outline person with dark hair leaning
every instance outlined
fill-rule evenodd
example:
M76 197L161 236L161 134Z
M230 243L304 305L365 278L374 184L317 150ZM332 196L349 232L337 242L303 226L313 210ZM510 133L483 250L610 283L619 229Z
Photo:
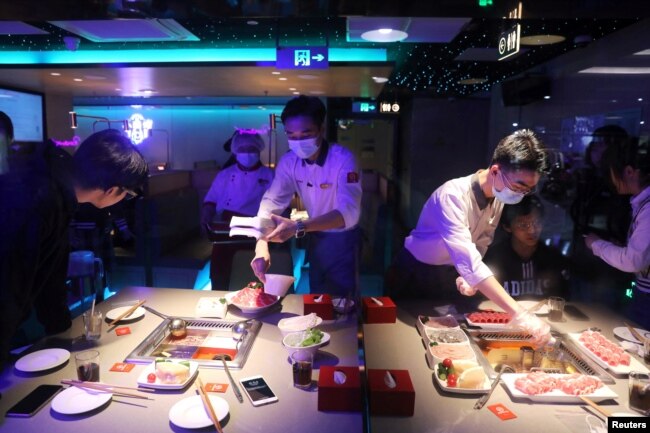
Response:
M9 170L9 164L8 160L9 156L9 148L13 140L14 136L13 123L7 114L1 111L0 112L0 175L7 173Z
M510 296L518 300L533 299L542 299L551 296L558 296L567 298L569 294L568 281L570 270L569 260L558 251L540 242L540 237L543 227L544 207L541 201L534 194L523 198L522 202L512 205L505 205L503 212L501 226L505 232L509 234L508 238L492 245L488 249L483 261L492 271L495 277Z
M357 276L357 264L359 245L359 232L357 227L359 219L362 194L359 169L354 156L349 150L337 144L329 143L324 137L325 106L318 98L301 95L289 101L282 112L281 117L291 151L281 158L276 169L275 179L263 198L257 216L273 219L276 224L275 230L257 242L255 258L250 264L255 274L263 283L271 261L267 242L283 242L293 237L300 238L309 233L307 255L310 265L309 273L310 291L314 293L328 293L342 296L355 295ZM295 221L279 216L287 208L296 191L304 204L310 219Z
M523 309L504 289L484 262L482 258L493 239L504 205L518 203L527 195L534 193L542 173L546 168L546 152L542 143L531 130L519 130L502 139L496 147L489 167L465 177L450 180L434 191L423 207L416 227L405 240L404 247L396 258L389 281L390 295L396 298L403 297L433 298L448 301L460 300L453 287L463 295L470 296L479 291L512 316L511 323L530 332L539 344L548 340L550 328L546 323Z
M631 196L630 202L632 209L632 220L626 242L622 245L602 238L593 232L585 236L585 244L595 255L611 266L624 272L633 273L635 278L635 283L630 304L627 313L629 317L647 329L650 329L650 166L650 154L647 142L642 146L635 140L631 139L625 143L609 147L603 155L604 165L610 175L611 184L619 195Z
M78 203L90 203L99 208L111 206L129 195L135 195L146 182L148 171L146 162L139 152L122 133L116 130L105 130L93 134L83 141L72 157L49 141L37 146L28 163L10 167L9 173L0 177L0 195L2 202L0 213L0 363L6 361L11 346L22 342L16 332L33 309L48 335L61 332L70 327L71 319L67 304L66 281L69 247L68 226Z

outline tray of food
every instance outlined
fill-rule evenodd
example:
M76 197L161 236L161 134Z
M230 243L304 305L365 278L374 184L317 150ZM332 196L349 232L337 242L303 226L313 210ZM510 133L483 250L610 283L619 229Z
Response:
M425 336L427 330L441 330L454 328L460 330L458 321L452 315L438 316L433 316L419 315L416 322L416 326L421 336Z
M568 336L581 350L601 367L609 370L613 373L619 375L629 374L630 371L650 372L647 368L624 350L620 345L608 339L599 332L591 330L587 330L580 333L569 333Z
M198 363L193 361L175 360L163 359L159 358L149 365L142 371L137 380L138 385L144 387L158 389L184 389L196 375L199 367Z
M264 292L264 287L261 283L251 282L245 287L238 291L226 293L225 297L228 303L240 309L243 313L250 314L259 312L265 310L278 303L281 298L280 296L270 295Z
M470 360L459 360L453 361L450 357L436 364L434 369L436 381L441 389L447 392L465 394L483 394L488 392L491 384L489 379L483 368L477 362Z
M515 399L524 399L539 403L575 403L582 404L581 396L587 397L595 402L618 398L617 394L596 377L578 373L570 374L551 374L543 372L504 374L502 380L509 394Z
M505 312L485 310L486 311L478 311L465 314L465 319L469 325L485 329L491 329L495 330L500 329L506 329L510 327L511 315Z

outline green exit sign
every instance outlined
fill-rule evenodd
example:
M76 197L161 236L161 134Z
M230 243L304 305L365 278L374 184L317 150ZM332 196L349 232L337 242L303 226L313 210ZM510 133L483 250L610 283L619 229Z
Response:
M485 7L493 5L493 0L479 0L479 6L481 7Z

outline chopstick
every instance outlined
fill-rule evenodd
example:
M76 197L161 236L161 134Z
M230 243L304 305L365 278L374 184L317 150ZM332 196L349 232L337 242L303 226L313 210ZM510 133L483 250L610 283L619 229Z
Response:
M582 395L579 396L582 401L586 403L597 411L601 414L606 417L606 418L611 416L611 413L607 410L603 408L598 405L593 401L587 397L586 397Z
M645 338L639 334L636 330L636 329L626 322L624 322L625 325L633 336L642 344L644 344Z
M134 305L125 312L109 323L108 327L110 328L112 327L121 320L125 317L126 317L133 313L135 310L146 302L146 299L141 301ZM111 329L108 329L107 332L111 332Z
M222 428L219 422L219 420L214 411L214 409L208 396L205 391L203 384L200 378L198 375L196 381L198 385L196 386L211 419L218 433L223 433Z
M116 396L121 397L128 397L140 399L150 400L154 400L154 399L144 396L122 391L113 391L111 386L100 386L102 385L86 382L82 382L66 380L62 380L61 383L77 387L83 389L90 389L98 391L109 392Z
M155 390L151 389L122 386L118 385L108 384L101 382L89 382L78 380L69 380L67 381L81 384L87 384L101 386L109 388L120 389L134 390L135 391L150 393L155 393Z

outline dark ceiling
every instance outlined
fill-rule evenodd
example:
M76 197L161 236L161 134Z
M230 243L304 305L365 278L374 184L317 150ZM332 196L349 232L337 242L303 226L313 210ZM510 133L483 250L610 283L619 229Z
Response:
M13 2L3 1L0 7L0 18L23 21L47 31L46 35L21 36L9 35L0 36L0 52L16 50L63 50L61 39L70 33L45 21L58 19L173 18L199 38L200 42L158 42L96 43L84 40L78 49L189 48L242 48L307 45L340 48L367 47L386 47L389 61L396 65L382 95L400 97L418 95L445 97L482 96L493 84L521 73L636 22L642 17L650 15L650 1L569 0L557 1L530 1L524 4L524 18L521 22L522 36L539 35L562 35L566 40L551 45L523 46L519 54L500 62L496 58L498 35L511 21L500 18L517 2L493 0L493 6L479 7L480 0L321 1L317 0L282 1L276 0L156 0L142 1L114 0L55 0L45 1L24 0ZM347 15L434 17L466 17L470 19L449 43L407 43L378 44L346 41ZM484 83L468 85L458 82L469 78L484 79ZM256 26L249 25L250 18L255 16Z

